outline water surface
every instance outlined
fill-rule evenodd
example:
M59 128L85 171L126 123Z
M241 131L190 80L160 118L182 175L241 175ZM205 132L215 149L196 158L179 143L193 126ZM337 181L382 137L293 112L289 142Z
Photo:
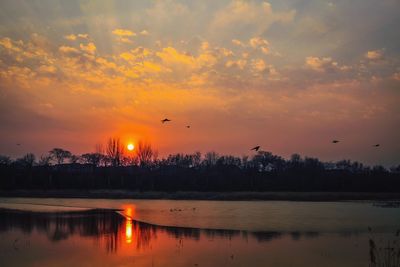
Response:
M236 201L232 202L216 201L127 200L53 199L3 198L0 202L0 237L0 266L369 266L369 238L374 238L378 243L393 239L400 222L400 208L381 208L369 202L324 202ZM368 227L372 228L373 234L368 232ZM121 211L103 209L117 209Z

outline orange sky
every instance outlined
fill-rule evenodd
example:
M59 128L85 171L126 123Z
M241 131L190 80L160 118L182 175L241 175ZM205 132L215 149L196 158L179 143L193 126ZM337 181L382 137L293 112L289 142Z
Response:
M214 151L238 155L250 154L249 148L258 144L265 150L287 157L294 153L319 157L323 160L338 160L348 158L370 164L399 165L400 147L398 140L400 120L399 105L400 72L399 55L400 39L397 29L400 7L397 1L356 1L349 3L314 1L299 1L295 3L288 1L201 1L122 1L45 1L35 4L29 1L2 1L0 19L0 153L17 157L31 151L39 155L55 147L62 147L78 154L94 150L95 144L104 142L109 136L119 136L125 143L146 140L159 150L160 156L181 152L185 153ZM340 143L333 147L331 139L340 139ZM173 121L163 124L159 121L167 117ZM381 144L379 150L371 146L377 143Z

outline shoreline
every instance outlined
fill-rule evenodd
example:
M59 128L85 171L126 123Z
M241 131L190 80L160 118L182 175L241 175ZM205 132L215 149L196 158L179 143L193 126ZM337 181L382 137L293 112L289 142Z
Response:
M374 192L197 192L188 191L170 192L163 192L149 191L145 192L118 190L92 190L88 191L66 190L15 190L13 191L0 191L0 197L16 197L39 198L81 198L104 199L134 199L165 200L209 200L232 201L257 201L261 200L268 201L360 201L364 200L381 201L396 201L400 200L400 193Z

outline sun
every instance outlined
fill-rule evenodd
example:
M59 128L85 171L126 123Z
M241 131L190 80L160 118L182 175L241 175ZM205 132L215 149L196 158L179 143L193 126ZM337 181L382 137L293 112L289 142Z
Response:
M127 149L130 151L133 151L135 147L132 143L130 143L127 145Z

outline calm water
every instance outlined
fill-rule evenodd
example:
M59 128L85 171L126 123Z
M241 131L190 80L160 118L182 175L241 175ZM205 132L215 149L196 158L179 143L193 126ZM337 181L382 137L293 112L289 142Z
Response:
M1 198L0 203L0 239L0 266L369 266L369 238L374 238L379 246L383 246L389 240L394 240L396 231L400 227L400 209L378 207L369 202L320 202L246 201L234 202L212 201L124 200L52 199ZM113 211L88 211L94 208L104 208L120 209L121 215ZM374 230L372 234L368 232L368 226Z

